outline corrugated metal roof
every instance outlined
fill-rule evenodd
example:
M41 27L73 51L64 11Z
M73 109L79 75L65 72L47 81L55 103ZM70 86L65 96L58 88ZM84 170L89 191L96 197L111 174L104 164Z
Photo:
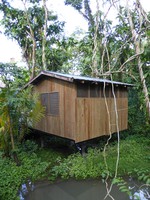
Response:
M30 81L27 85L31 84L35 84L38 83L41 78L43 78L43 76L53 77L59 79L64 80L69 82L73 82L82 81L96 83L102 83L119 85L130 86L134 86L131 84L121 82L113 81L105 79L95 78L90 77L86 76L81 76L69 74L65 74L56 72L48 71L42 71L40 74Z

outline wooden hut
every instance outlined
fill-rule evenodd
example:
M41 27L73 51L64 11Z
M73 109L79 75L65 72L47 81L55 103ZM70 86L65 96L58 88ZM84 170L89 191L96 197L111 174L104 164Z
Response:
M106 135L127 129L128 125L128 88L132 85L124 83L112 81L103 79L79 76L59 73L47 71L43 71L37 76L28 83L33 85L34 91L40 94L41 101L43 105L46 109L46 113L44 118L33 128L43 132L70 139L75 141L76 143L85 141L105 135Z

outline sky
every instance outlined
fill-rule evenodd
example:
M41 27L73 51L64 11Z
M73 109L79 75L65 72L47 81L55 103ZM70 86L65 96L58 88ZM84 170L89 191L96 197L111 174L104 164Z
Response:
M86 22L80 14L78 14L78 12L70 6L65 6L63 0L49 0L47 6L49 10L53 10L54 12L55 13L59 15L59 19L60 21L64 21L66 22L65 27L65 33L69 35L74 32L77 28L83 28L85 31L87 27L87 23ZM9 39L2 34L0 34L0 62L9 62L11 58L15 58L16 62L21 61L21 51L16 41L13 41ZM18 4L20 0L15 0L17 3L18 1L17 6L22 6ZM2 28L0 28L0 31L2 31Z
M70 6L65 6L63 0L48 0L47 6L49 10L53 10L57 15L58 13L59 19L60 21L64 21L66 22L65 27L65 33L68 35L72 34L73 32L79 28L82 29L86 31L87 29L87 23L79 13L74 9ZM21 62L22 58L21 55L21 51L16 41L13 41L9 39L2 34L0 34L0 62L8 62L12 59L10 58L15 58L16 63L17 62ZM141 0L141 2L143 6L146 11L150 11L150 0ZM96 4L96 0L91 0L93 8L93 10ZM20 0L14 0L14 1L17 6L22 6L20 5L19 4ZM1 31L3 31L1 27L0 30Z

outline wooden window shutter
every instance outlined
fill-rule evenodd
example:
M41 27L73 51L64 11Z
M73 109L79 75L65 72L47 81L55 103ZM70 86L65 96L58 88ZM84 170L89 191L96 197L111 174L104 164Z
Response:
M50 104L49 110L49 114L52 115L59 115L59 93L57 92L52 92L54 93L49 93L49 106Z
M48 111L48 93L42 93L41 96L41 102L43 106L44 106L46 110L45 110L47 115Z

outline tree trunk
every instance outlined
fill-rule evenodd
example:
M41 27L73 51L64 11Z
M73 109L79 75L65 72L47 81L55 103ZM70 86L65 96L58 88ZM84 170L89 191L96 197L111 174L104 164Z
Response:
M13 135L13 131L11 119L10 114L8 114L8 121L9 125L8 123L10 135L11 141L12 150L14 151L15 149L14 139Z
M92 68L91 66L92 72L92 77L98 77L99 73L98 72L98 65L97 54L99 50L98 47L98 36L99 20L99 4L97 0L97 10L96 17L96 21L95 28L93 23L92 27L93 26L94 33L93 34L94 45L93 49L92 62ZM94 24L94 21L93 22Z
M46 48L46 44L47 30L47 26L48 12L46 4L46 0L43 0L43 6L45 13L44 26L43 35L42 50L42 58L43 68L42 66L43 70L46 70L47 69L46 62L46 52L45 54Z
M31 33L32 37L31 35L33 43L32 54L32 71L31 78L32 80L35 76L35 72L36 60L36 42L34 36L34 32L33 35Z
M89 30L94 28L95 24L94 22L94 18L92 14L92 11L90 7L89 0L84 0L85 16L86 14L87 18L85 19L88 19Z
M142 65L143 65L140 57L141 49L140 40L141 42L141 37L140 32L138 33L136 32L133 22L131 14L129 9L128 0L127 0L127 4L128 18L131 31L132 35L132 37L135 49L136 54L139 54L138 59L137 57L138 67L139 75L141 83L143 88L143 92L145 99L146 109L148 114L149 120L150 118L150 101L148 93L148 89L146 83L146 82L143 71ZM140 18L139 20L141 20Z
M27 23L29 27L30 32L28 32L28 33L32 40L33 45L32 50L32 67L31 78L32 80L35 76L35 72L36 62L36 41L34 36L34 32L32 28L32 26L30 22L30 20L28 14L28 13L25 2L24 1L25 14L27 21Z
M10 135L11 140L12 152L12 154L13 158L16 164L19 165L20 163L16 152L15 151L15 146L13 133L13 129L12 122L10 114L10 110L8 107L8 121L9 125L8 123Z

